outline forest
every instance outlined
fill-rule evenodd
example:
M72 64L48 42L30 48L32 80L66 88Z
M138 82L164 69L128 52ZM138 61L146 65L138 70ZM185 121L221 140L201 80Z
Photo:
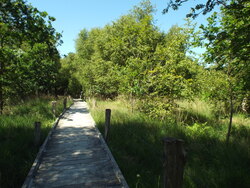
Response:
M229 0L222 4L218 12L212 10L214 5L205 8L203 14L212 11L211 15L203 25L196 25L194 17L201 16L195 13L205 5L197 5L187 17L185 25L174 25L167 31L162 31L156 26L154 16L156 10L149 0L144 0L124 15L103 27L81 30L75 42L75 52L61 58L57 48L62 43L61 36L52 26L54 18L21 0L0 0L0 146L0 187L17 187L22 184L35 157L38 149L31 146L32 134L32 120L39 119L45 124L43 135L45 139L54 119L49 106L51 100L62 100L63 96L71 96L77 99L82 92L82 98L87 101L98 128L103 132L104 120L104 109L112 108L111 136L109 146L130 187L162 187L162 137L176 137L184 140L188 155L184 176L184 187L249 187L250 180L250 76L250 2L246 0ZM198 47L206 50L199 58L195 50ZM178 9L178 1L171 1L173 9ZM167 9L163 8L163 12L167 14ZM27 153L20 151L27 150Z

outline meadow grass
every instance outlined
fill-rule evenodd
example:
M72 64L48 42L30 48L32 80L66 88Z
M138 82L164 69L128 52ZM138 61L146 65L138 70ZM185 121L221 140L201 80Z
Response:
M51 101L54 99L50 97L46 97L37 99L35 98L16 105L7 106L0 120L0 187L20 187L24 181L35 158L39 148L34 146L34 121L40 121L42 125L41 128L41 145L51 128L55 119L52 113L51 106ZM62 99L59 99L56 111L57 117L63 110L63 106Z
M192 124L197 122L197 121L201 123L210 122L216 121L216 114L215 116L213 105L206 102L198 99L194 99L193 101L181 100L176 101L178 108L176 108L175 113L173 118L177 120L175 121L178 123L185 123Z
M213 112L212 106L200 101L196 101L196 104L187 104L189 103L181 100L182 105L180 113L185 114L181 117L176 118L173 116L172 120L162 121L150 118L146 115L137 111L132 112L126 100L119 100L117 101L97 101L97 106L91 109L91 113L95 120L98 128L103 134L104 128L105 109L109 108L112 110L111 115L111 126L108 145L125 177L130 187L146 187L151 188L158 187L162 187L163 157L163 148L162 139L165 137L175 137L185 140L185 147L188 152L184 175L184 187L241 187L248 187L250 184L250 146L250 127L247 125L233 125L232 137L228 146L225 142L227 127L227 123L215 118L216 116ZM237 114L238 122L249 122L249 118ZM92 103L90 102L90 108Z

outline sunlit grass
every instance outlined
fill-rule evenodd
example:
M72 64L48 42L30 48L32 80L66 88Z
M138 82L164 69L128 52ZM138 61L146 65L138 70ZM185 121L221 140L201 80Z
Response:
M250 117L245 116L247 115L241 114L235 114L233 117L233 124L237 126L245 126L250 127Z
M3 115L1 115L0 122L0 187L20 187L24 181L35 158L39 148L34 146L34 121L41 121L41 144L46 137L52 126L55 119L52 113L51 106L51 101L55 99L51 98L47 98L33 99L19 104L6 107ZM58 116L63 110L62 98L58 102L58 103L56 112Z
M162 137L176 137L184 140L188 155L184 178L184 187L247 187L250 183L250 148L249 149L250 141L249 137L250 133L250 128L246 126L249 119L244 116L236 115L235 125L232 130L231 143L227 146L225 142L227 127L227 123L221 121L216 115L212 105L198 100L193 102L182 101L178 102L179 106L179 112L186 115L175 119L173 115L174 120L162 121L150 118L146 115L137 111L132 112L129 103L124 100L116 101L97 101L97 107L91 108L91 112L101 132L104 132L104 127L105 109L109 108L112 110L111 114L111 126L108 144L130 187L162 187L162 152L163 154Z
M214 112L212 104L210 104L204 101L202 101L198 99L194 99L193 101L181 100L177 101L177 103L178 107L174 116L177 120L177 122L194 123L198 121L205 123L203 122L214 121L216 118L216 116Z

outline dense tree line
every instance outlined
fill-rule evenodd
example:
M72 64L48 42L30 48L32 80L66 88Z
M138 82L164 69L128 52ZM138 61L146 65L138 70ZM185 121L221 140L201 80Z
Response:
M59 63L60 57L56 47L60 39L60 34L57 33L51 24L56 18L51 17L45 12L41 12L27 3L23 0L1 0L0 3L0 99L1 113L4 105L4 102L11 98L24 98L29 95L51 92L55 90L56 80L60 64Z
M80 32L76 41L76 54L70 54L61 60L62 66L61 71L71 72L70 78L63 79L68 92L79 94L82 89L85 96L107 98L113 98L119 95L124 95L132 99L137 98L140 104L138 108L151 114L163 117L173 108L176 99L191 99L195 97L200 97L204 99L212 99L215 105L223 105L223 109L228 112L230 111L229 102L230 97L238 108L249 89L249 3L242 1L233 1L226 7L222 7L221 13L216 13L209 18L207 26L201 26L200 32L195 32L194 28L191 23L181 27L176 25L171 28L168 32L162 32L156 25L153 17L155 10L149 1L143 1L139 6L135 6L127 15L122 16L117 20L109 24L102 28L96 28L89 30L84 29ZM190 50L196 45L208 48L204 57L203 65L191 56ZM66 88L61 89L65 91Z
M175 99L182 97L188 97L196 88L194 81L197 75L196 71L199 67L197 63L186 54L189 49L189 28L182 28L178 26L174 26L166 33L161 31L155 26L153 15L155 10L149 1L143 1L140 6L136 6L129 14L124 16L103 28L96 28L89 31L84 29L80 32L76 42L76 54L71 54L62 60L62 66L66 70L69 65L74 69L71 79L69 79L68 84L77 80L78 89L77 93L80 93L81 86L86 96L94 96L104 98L113 98L119 95L125 95L131 98L141 99L143 103L159 108L158 111L168 111ZM69 89L76 91L71 85ZM142 105L145 110L149 107ZM157 105L160 101L163 105ZM162 103L162 100L167 101Z
M223 5L220 13L214 13L208 20L208 24L200 27L200 32L196 32L191 23L181 27L176 25L166 32L161 31L155 24L154 15L155 10L149 1L142 1L140 5L135 7L126 15L102 28L84 29L80 32L76 41L76 53L71 53L60 60L59 54L56 47L60 42L60 36L50 24L56 19L51 17L45 12L41 12L22 0L2 0L0 8L0 61L1 65L0 76L0 101L2 110L5 101L12 97L24 98L29 95L44 93L70 94L77 97L82 90L86 97L115 98L121 94L132 100L136 99L139 108L149 114L163 118L174 108L176 99L191 99L195 97L211 100L217 105L223 104L224 110L228 112L239 107L243 99L249 99L249 70L249 14L249 3L244 0L238 0L226 1L226 6ZM198 45L206 48L203 65L190 54L192 47ZM199 6L200 10L206 7Z

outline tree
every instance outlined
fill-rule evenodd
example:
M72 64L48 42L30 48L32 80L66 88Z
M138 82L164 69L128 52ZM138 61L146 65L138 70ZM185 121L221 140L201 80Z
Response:
M200 14L203 13L201 14L205 15L213 10L215 6L221 5L226 6L226 2L227 4L228 0L207 0L206 2L197 4L196 6L191 8L191 12L190 13L186 15L186 17L190 17L195 18ZM178 10L179 7L182 6L183 3L189 2L192 0L169 0L168 6L164 9L163 10L163 14L169 13L168 12L171 7L174 10Z
M2 0L0 3L0 63L0 109L1 113L2 111L4 103L4 99L10 96L10 94L21 95L32 90L41 91L46 91L45 87L52 87L55 82L55 78L59 59L59 54L56 48L56 46L60 38L60 34L56 33L51 24L56 18L51 17L45 12L41 12L30 5L27 5L24 0ZM33 71L35 71L35 75L40 78L35 80L28 75ZM17 85L22 89L18 91L14 91ZM34 67L35 63L39 67Z
M149 96L148 100L144 103L149 103L151 107L147 109L152 109L151 114L163 118L165 118L168 113L170 113L175 105L175 100L182 98L192 98L195 87L195 81L197 73L198 65L191 58L187 56L187 52L189 48L188 44L189 42L189 36L187 33L188 28L184 28L174 25L164 36L163 40L158 44L153 57L154 65L152 68L147 70L146 77L144 84L146 88L146 96Z
M213 65L214 68L218 70L223 70L227 74L227 78L229 89L227 93L230 105L230 120L227 137L227 143L229 140L232 123L234 108L235 101L239 100L242 101L242 98L249 92L250 84L250 78L249 74L250 70L250 66L249 62L250 58L250 36L249 32L250 28L250 5L248 1L242 0L232 0L228 6L221 9L221 17L215 12L208 20L208 26L201 26L203 33L202 37L203 43L207 50L205 54L205 61Z
M119 95L124 95L131 99L132 105L136 99L141 101L140 109L159 117L164 118L174 104L174 100L183 97L189 97L193 91L197 65L187 54L189 47L189 29L176 26L172 27L168 33L160 32L158 27L154 25L154 8L149 1L143 1L139 6L135 6L128 14L122 16L111 24L107 25L103 28L95 28L89 31L85 29L80 32L76 44L76 57L74 63L77 68L75 74L87 96L95 96L105 98L113 98ZM149 102L151 106L147 108Z

